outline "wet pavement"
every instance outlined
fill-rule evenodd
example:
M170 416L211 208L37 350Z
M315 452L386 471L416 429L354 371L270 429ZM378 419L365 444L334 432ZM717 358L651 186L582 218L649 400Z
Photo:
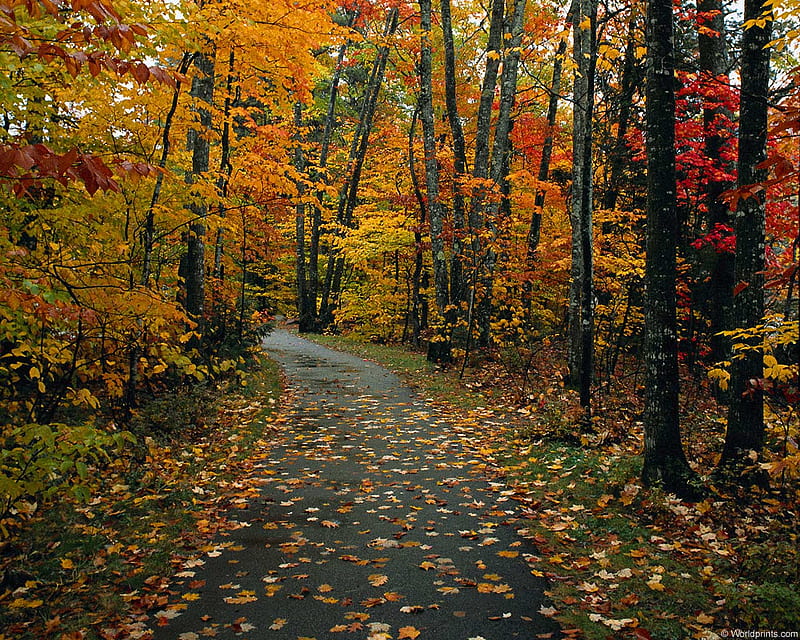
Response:
M186 563L172 584L182 584L181 607L163 612L154 631L156 640L197 640L205 637L289 640L350 638L369 639L503 640L560 637L554 622L537 613L544 602L544 581L532 575L528 560L535 554L510 491L500 481L487 476L486 464L473 450L479 436L474 427L453 425L388 371L375 364L316 345L281 329L266 338L264 348L285 370L293 402L279 419L283 438L256 462L261 494L232 516L241 523L201 558Z

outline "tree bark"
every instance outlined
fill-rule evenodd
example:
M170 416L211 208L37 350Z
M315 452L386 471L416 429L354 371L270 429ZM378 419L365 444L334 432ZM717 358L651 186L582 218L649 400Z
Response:
M763 26L754 25L745 28L742 45L740 121L739 127L738 186L742 188L759 184L767 178L767 171L759 165L766 159L767 127L770 64L770 51L768 44L771 40L772 20L770 15ZM734 219L736 238L735 280L740 291L734 296L733 311L734 326L740 328L752 328L761 322L764 312L765 224L765 193L762 189L750 196L739 199ZM754 348L734 356L731 366L730 400L726 438L721 462L722 466L733 466L745 463L749 450L760 451L764 442L763 391L755 382L763 377L762 350ZM744 22L759 18L767 11L762 0L745 0ZM749 346L757 347L757 340Z
M390 50L388 45L382 44L378 49L371 73L355 134L351 146L344 183L340 191L336 221L342 230L352 225L352 217L357 201L357 197L361 174L366 156L376 106L384 76ZM328 261L328 266L320 304L319 317L321 326L330 326L334 320L334 312L338 303L345 260L333 249ZM399 22L399 12L397 8L392 8L387 16L383 36L387 38L394 34Z
M573 130L573 180L570 219L572 231L572 259L569 310L569 330L570 338L569 355L570 377L572 385L579 388L581 405L589 414L593 365L593 300L594 296L593 275L593 197L592 144L594 101L594 83L596 52L596 0L578 0L574 23L574 55L577 66L577 72L574 83Z
M554 142L554 135L559 98L560 98L562 69L563 65L562 61L567 49L567 41L564 37L560 42L554 61L549 96L547 116L547 132L543 143L537 178L540 183L546 182L549 177L549 170ZM546 196L546 189L539 185L535 195L533 212L527 238L526 264L529 271L534 268L536 253L540 241L542 213Z
M432 57L430 37L432 28L432 0L420 0L420 26L422 34L419 68L419 110L423 133L424 160L428 215L429 220L435 296L439 313L444 318L450 303L448 265L443 234L444 208L441 203L432 93Z
M199 120L199 127L190 131L190 147L192 151L192 170L186 174L186 183L193 184L209 170L210 144L207 136L212 126L211 106L213 102L215 75L214 51L209 52L201 52L195 58L197 73L193 78L190 94L195 100L195 109ZM188 314L197 324L196 330L202 335L205 291L205 238L206 230L205 221L208 211L207 205L199 198L195 197L190 207L193 218L186 236L187 249L184 258L184 307Z
M299 177L297 182L298 196L302 200L295 205L295 274L297 294L298 327L301 332L307 332L313 329L315 322L315 302L310 295L306 259L306 204L302 201L306 188L302 181L302 175L306 169L306 163L302 147L299 143L300 133L303 123L302 104L298 102L294 104L294 114L295 136L299 139L294 151L294 167Z
M463 129L459 115L457 100L455 53L450 0L441 0L441 21L443 36L445 75L445 91L446 111L453 141L454 167L453 219L454 235L452 243L450 274L450 298L452 303L459 306L467 300L468 283L464 272L463 259L463 242L466 225L466 205L459 179L467 174L466 145Z
M643 481L647 486L658 485L685 498L692 493L690 481L693 475L682 448L679 423L679 384L676 311L676 247L678 234L675 161L675 91L673 37L673 4L671 0L649 0L647 23L648 38L646 100L646 143L648 179L645 284L645 327L644 354L645 368L644 450Z
M144 287L148 287L152 271L153 253L155 246L155 208L158 203L163 185L164 173L160 171L157 176L154 188L145 218L144 228L142 233L143 255L143 260L141 278L141 283ZM158 164L159 168L165 169L171 148L170 134L174 118L178 105L182 84L180 80L176 80L176 84L170 106L164 120L162 135L161 153ZM192 54L184 53L183 57L177 68L178 74L182 75L186 73L192 61Z
M496 220L501 210L508 211L508 188L507 177L511 151L510 134L513 124L511 114L515 101L526 4L526 0L514 0L512 13L509 26L510 33L504 34L504 44L502 72L500 79L500 99L488 172L490 181L500 192L500 199L494 198L485 206L484 224L494 240L497 236ZM490 328L494 278L494 272L498 257L493 241L485 249L481 271L481 297L478 302L476 318L479 332L479 346L488 347L491 340Z
M728 204L721 198L733 185L730 181L714 176L723 173L732 173L732 169L723 158L722 154L726 140L721 131L724 122L732 120L732 115L727 109L711 100L705 100L703 110L704 138L704 152L714 168L703 187L703 198L707 211L707 231L711 232L716 224L731 226ZM734 254L714 251L710 268L706 309L710 323L712 358L717 361L729 358L727 340L717 333L731 328L735 269ZM724 14L721 0L699 0L698 11L707 16L698 31L699 63L703 81L711 89L727 82L727 47Z
M629 23L629 30L628 41L626 45L618 102L617 133L608 161L609 168L608 179L602 201L603 209L612 210L616 208L621 186L624 182L624 172L631 155L626 138L630 125L632 108L634 104L634 96L643 78L642 69L636 57L636 49L639 45L636 29L636 10L632 8L632 13Z

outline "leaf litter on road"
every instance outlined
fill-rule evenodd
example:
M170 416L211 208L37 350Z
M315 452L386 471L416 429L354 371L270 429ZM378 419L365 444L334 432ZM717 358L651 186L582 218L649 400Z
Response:
M216 637L247 637L247 632L237 631L229 620L244 618L248 629L278 640L357 631L356 624L373 639L430 637L458 640L490 631L493 637L511 638L553 634L557 627L537 611L545 604L542 581L533 576L526 558L535 550L516 530L522 527L519 511L499 473L482 424L476 420L452 422L428 402L415 397L384 370L283 335L271 349L286 368L293 404L276 420L282 433L281 443L254 456L251 472L241 480L242 486L257 487L239 507L241 528L224 533L230 544L214 547L219 556L205 554L200 599L190 602L153 633L155 638L173 638L180 633L199 633L202 614L213 620ZM242 586L235 594L221 597L220 585ZM250 569L240 580L230 577L244 566ZM180 584L170 602L180 600Z

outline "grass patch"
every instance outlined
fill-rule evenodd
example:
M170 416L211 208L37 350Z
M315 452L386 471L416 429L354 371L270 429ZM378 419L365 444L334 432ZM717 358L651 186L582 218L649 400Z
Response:
M136 614L166 604L169 580L177 565L201 551L216 533L229 527L224 509L247 499L248 489L240 483L249 458L265 438L269 439L272 415L279 402L281 386L277 364L259 356L242 383L240 379L163 396L143 407L132 426L137 436L137 444L128 454L103 468L93 468L92 497L87 503L71 501L37 505L23 529L0 543L0 640L31 640L43 638L75 638L96 639L126 636L137 631Z

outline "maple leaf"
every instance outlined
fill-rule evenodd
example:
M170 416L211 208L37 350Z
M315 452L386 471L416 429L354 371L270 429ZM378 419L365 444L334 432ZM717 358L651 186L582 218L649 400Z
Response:
M368 577L368 581L371 585L375 587L379 587L385 585L389 580L388 576L381 574L373 574Z
M407 605L400 608L400 612L408 614L418 614L424 612L424 607L417 605Z
M405 639L414 640L420 635L420 631L412 626L406 626L398 629L398 640L402 640Z
M279 630L283 628L287 624L288 620L281 618L276 618L273 622L269 627L270 630Z

